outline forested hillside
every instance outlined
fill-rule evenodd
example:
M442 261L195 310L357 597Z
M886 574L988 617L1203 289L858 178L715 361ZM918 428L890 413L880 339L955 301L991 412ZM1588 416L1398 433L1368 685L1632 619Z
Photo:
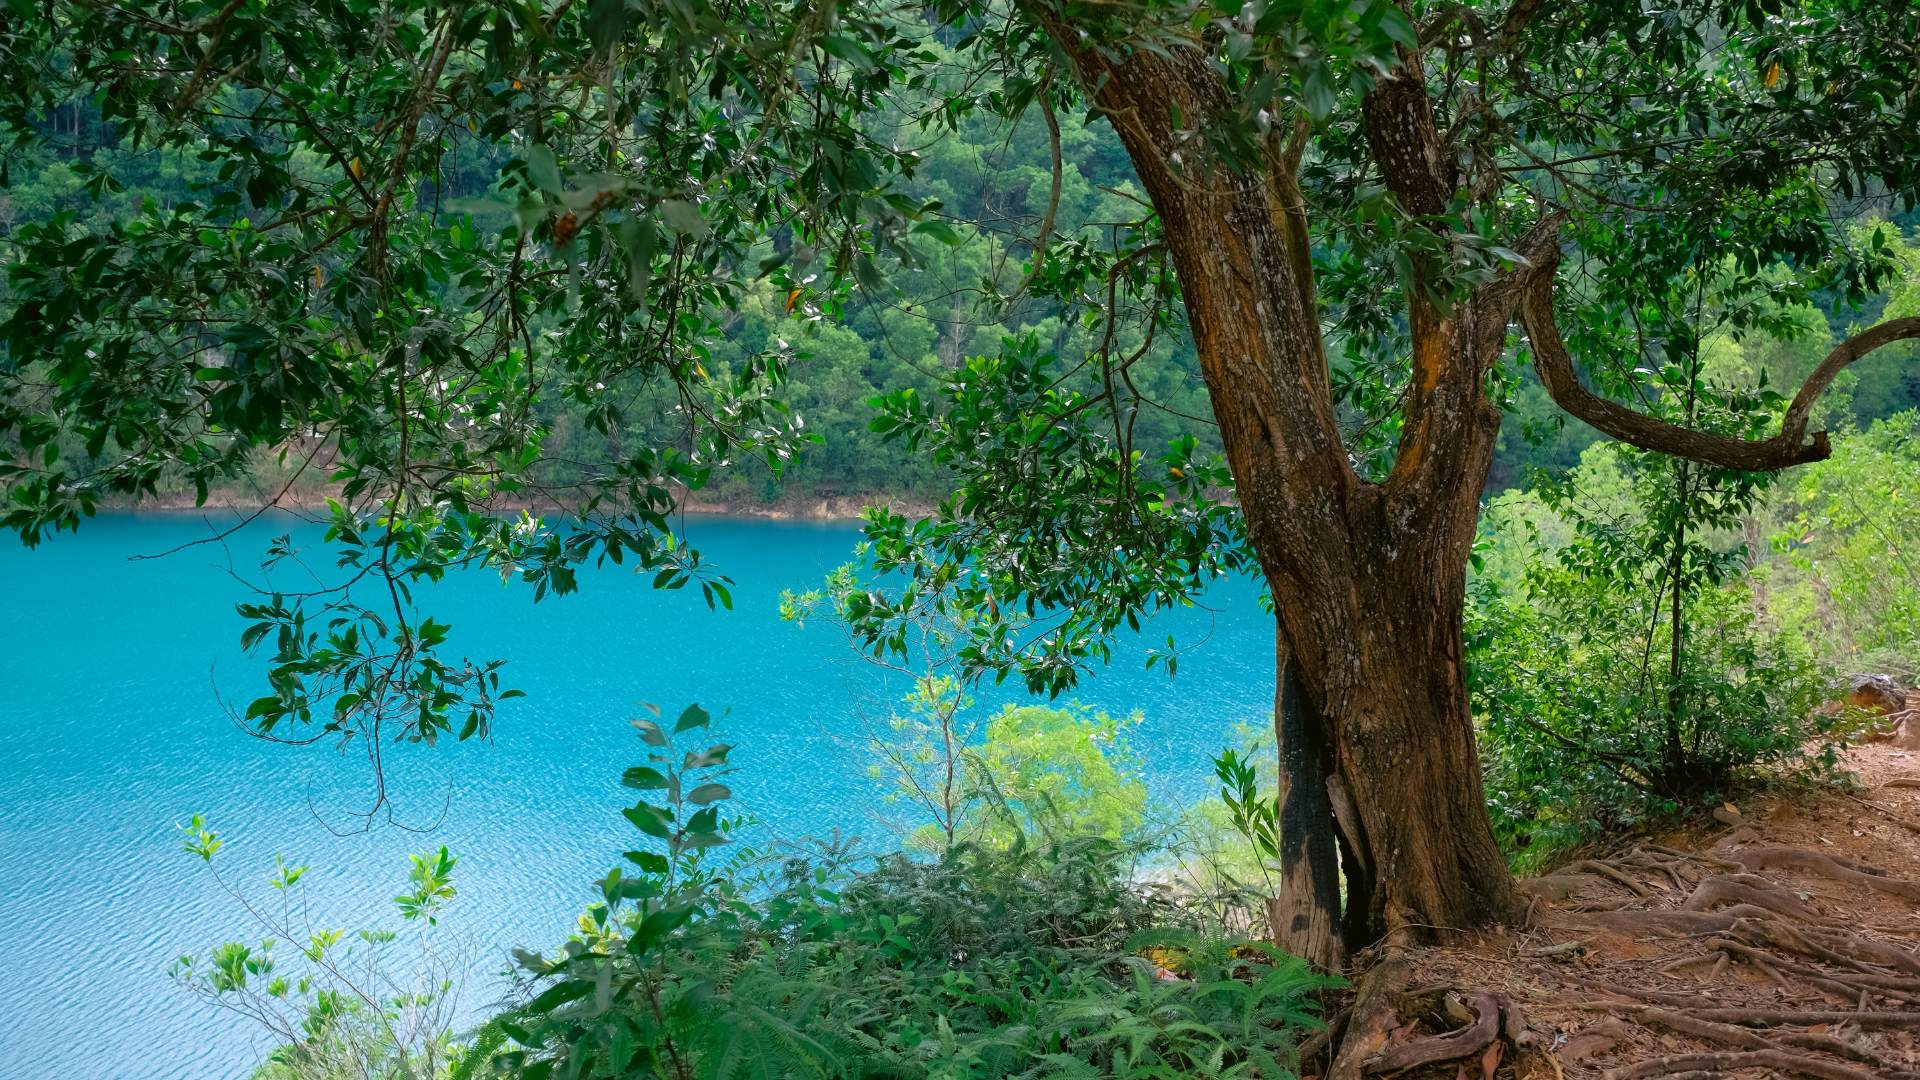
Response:
M871 431L876 396L907 386L929 395L969 357L996 354L1005 335L1033 336L1043 351L1064 356L1087 352L1096 332L1022 286L1034 222L1047 220L1056 237L1099 247L1146 210L1131 165L1110 126L1067 111L1047 119L1035 108L1010 124L991 112L974 112L936 140L903 119L938 101L909 99L877 129L902 146L927 141L901 194L940 206L935 221L950 223L922 235L919 264L830 310L789 302L789 293L763 280L714 328L706 362L715 373L731 371L784 340L797 357L784 392L793 409L823 441L809 447L777 477L750 459L714 478L705 498L740 510L773 505L804 514L829 497L843 515L870 499L931 503L952 486L944 469ZM65 106L36 123L46 137L8 154L0 205L0 231L65 215L92 225L132 218L144 208L206 202L239 190L220 168L187 149L126 147L93 101ZM1892 293L1857 310L1825 296L1795 315L1806 331L1795 339L1738 343L1723 334L1713 345L1714 377L1731 383L1767 377L1776 388L1796 385L1850 325L1920 307L1920 214L1888 206L1896 250L1910 270ZM423 210L491 234L511 224L518 195L501 171L526 149L520 139L489 140L456 127L444 130L436 172L420 193ZM1598 435L1554 406L1531 372L1522 368L1506 391L1506 413L1489 491L1525 485L1533 467L1564 474ZM1157 449L1184 432L1217 451L1190 342L1176 326L1158 334L1135 370L1146 405L1135 420L1137 445ZM636 408L613 431L599 431L589 401L543 401L554 429L545 444L556 462L601 460L629 433L646 441L660 436L661 409ZM1896 348L1853 370L1841 410L1860 424L1920 405L1920 366ZM244 497L279 488L289 474L277 454L261 454L252 491L231 493ZM317 468L295 486L295 497L311 503L327 490ZM549 482L577 480L561 463L546 469ZM190 496L175 477L167 490Z

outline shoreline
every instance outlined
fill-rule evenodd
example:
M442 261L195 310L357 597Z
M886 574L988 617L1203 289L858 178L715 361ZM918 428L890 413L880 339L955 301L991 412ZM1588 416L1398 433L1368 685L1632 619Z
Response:
M739 520L835 523L858 523L870 507L884 506L909 515L926 516L935 509L932 501L894 499L878 495L854 496L788 496L769 504L726 500L687 500L675 512L695 516ZM271 502L263 498L249 498L230 491L210 493L205 503L197 502L190 493L167 494L131 502L122 500L103 501L98 507L98 513L229 514L242 517L268 510L290 513L306 513L324 510L330 492L289 493ZM529 501L511 501L491 509L504 514L525 511L549 514L567 514L560 506Z

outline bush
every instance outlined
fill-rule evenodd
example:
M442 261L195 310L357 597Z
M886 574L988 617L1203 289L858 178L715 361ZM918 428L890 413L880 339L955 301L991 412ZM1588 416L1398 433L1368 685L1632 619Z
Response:
M1213 933L1171 890L1131 880L1140 851L1105 837L1013 839L1005 846L959 843L934 862L898 856L863 862L830 845L769 863L749 858L717 864L726 746L678 756L664 727L643 722L652 764L628 772L628 783L663 795L627 812L656 849L628 853L636 871L611 872L579 935L556 957L522 957L534 979L525 1004L488 1024L459 1075L663 1077L1210 1077L1290 1077L1294 1044L1313 1020L1313 995L1332 983L1295 958ZM681 734L704 727L705 714L692 711L674 727Z
M1610 828L1628 826L1723 799L1738 781L1763 769L1805 765L1804 742L1816 733L1809 717L1825 685L1802 650L1757 628L1745 590L1737 586L1697 593L1678 681L1658 662L1671 632L1646 595L1619 592L1560 569L1538 583L1523 600L1481 594L1471 618L1473 697L1481 728L1489 806L1499 832L1514 850L1542 842L1547 852Z
M1809 765L1805 748L1824 687L1804 647L1761 628L1743 579L1744 548L1728 540L1758 493L1755 479L1737 474L1704 474L1672 461L1608 445L1595 449L1569 482L1542 488L1542 499L1573 535L1524 574L1519 588L1502 592L1492 577L1473 582L1468 622L1470 684L1481 732L1490 807L1498 831L1514 850L1537 845L1531 859L1604 830L1712 803L1756 772ZM1514 535L1488 537L1494 547L1526 544L1537 525L1513 515Z
M1122 719L1080 704L1007 706L983 719L956 679L925 675L883 725L872 725L860 741L873 761L868 773L884 785L883 804L894 811L883 815L909 850L936 854L963 843L1004 846L1020 835L1131 837L1143 827L1148 799L1141 766L1128 741L1128 731L1140 721L1139 713Z
M452 875L457 861L445 848L412 857L407 890L393 899L408 931L372 927L351 932L316 923L301 892L307 870L277 858L269 882L276 894L269 902L249 902L212 864L224 841L196 815L184 829L186 851L200 859L268 936L256 942L227 941L201 957L181 956L169 972L188 992L261 1025L278 1046L253 1074L254 1080L441 1080L462 1053L450 1025L459 1005L454 977L464 958L434 937L439 917L455 894Z
M1875 423L1868 431L1837 438L1832 458L1791 472L1773 511L1772 557L1755 580L1770 621L1803 628L1812 647L1831 668L1884 670L1909 682L1920 674L1920 414L1908 412Z
M978 843L1004 846L1024 835L1061 839L1080 837L1129 838L1137 833L1146 817L1147 793L1141 766L1128 741L1127 730L1139 722L1139 713L1122 720L1078 704L1065 707L1008 705L988 721L983 744L967 752L969 781L978 803L964 821L962 835Z

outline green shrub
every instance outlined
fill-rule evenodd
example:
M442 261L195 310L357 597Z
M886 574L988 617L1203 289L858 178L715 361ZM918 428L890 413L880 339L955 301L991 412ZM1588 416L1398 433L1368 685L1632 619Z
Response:
M969 780L977 802L963 822L962 837L983 844L1005 846L1026 835L1056 839L1079 837L1130 838L1144 822L1148 796L1141 765L1128 742L1127 731L1141 720L1137 713L1123 719L1083 706L1008 706L989 719L982 744L967 754Z
M1815 733L1810 716L1824 685L1808 658L1790 641L1757 628L1745 590L1737 586L1695 594L1690 638L1677 682L1659 661L1671 630L1653 617L1651 596L1616 591L1562 570L1539 582L1525 599L1481 595L1470 620L1473 695L1481 729L1490 810L1500 833L1515 849L1541 842L1548 852L1603 830L1714 802L1756 770L1806 764L1805 741Z
M1749 589L1741 578L1746 550L1731 539L1761 490L1757 477L1700 468L1610 445L1594 449L1569 481L1540 488L1541 500L1572 533L1504 592L1491 576L1473 582L1468 622L1471 690L1481 732L1490 806L1498 831L1515 850L1535 845L1534 858L1599 832L1710 803L1756 772L1809 765L1806 747L1824 686L1804 648L1791 638L1767 632L1756 618ZM1532 535L1538 524L1514 515L1512 528ZM1511 535L1489 538L1496 548L1526 543Z
M202 956L182 955L169 972L187 991L261 1026L277 1046L253 1074L254 1080L441 1080L462 1056L452 1028L459 992L453 977L462 961L434 937L439 917L455 894L452 875L457 861L445 848L412 857L407 890L393 899L406 929L368 928L352 932L315 923L303 895L306 868L275 859L271 898L250 902L212 863L225 842L196 815L185 828L185 850L201 859L267 937L251 942L228 940Z
M884 817L911 851L936 854L963 843L1005 846L1021 835L1131 837L1142 829L1148 801L1142 766L1131 748L1127 732L1141 719L1137 713L1122 719L1073 702L1062 706L1008 705L984 719L956 679L930 674L916 680L916 687L882 725L872 725L861 740L872 762L868 773L883 784Z
M487 1025L460 1076L672 1078L775 1077L1291 1077L1292 1048L1313 1019L1314 994L1332 983L1295 958L1215 934L1168 889L1134 881L1140 850L1105 837L1012 837L1005 845L961 843L933 862L898 855L866 862L831 844L780 859L717 861L726 746L679 755L670 737L703 728L706 714L689 710L672 732L643 721L652 764L627 772L628 783L659 795L626 813L654 848L627 853L635 871L613 871L575 939L555 957L522 957L533 978L524 1004Z
M1920 414L1908 412L1877 422L1867 432L1847 434L1835 440L1832 458L1794 471L1782 485L1771 519L1773 556L1761 569L1756 582L1770 622L1800 629L1822 660L1837 671L1862 668L1889 672L1909 681L1920 674Z

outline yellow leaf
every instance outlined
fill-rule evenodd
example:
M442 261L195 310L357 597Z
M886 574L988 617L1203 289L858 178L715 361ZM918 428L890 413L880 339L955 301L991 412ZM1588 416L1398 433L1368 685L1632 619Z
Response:
M1781 75L1781 66L1777 61L1769 66L1764 75L1764 84L1766 88L1771 89L1775 87Z
M796 288L791 291L788 296L785 303L785 311L791 313L802 294L802 289Z
M363 165L362 160L359 156L355 156L349 163L349 170L353 178L357 181L363 178Z

